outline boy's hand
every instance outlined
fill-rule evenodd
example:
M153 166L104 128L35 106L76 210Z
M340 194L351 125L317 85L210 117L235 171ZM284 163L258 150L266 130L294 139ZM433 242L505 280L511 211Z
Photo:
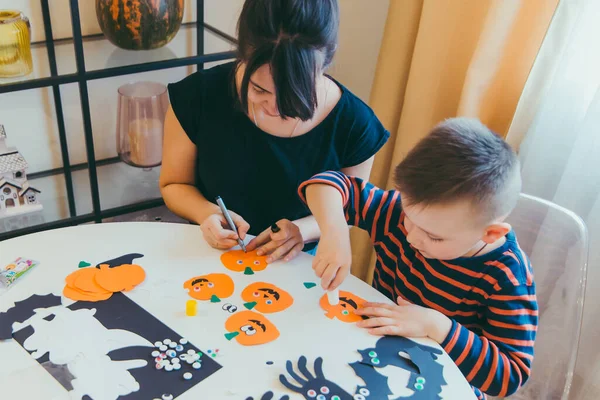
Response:
M321 278L321 285L324 290L332 290L337 288L349 274L352 260L349 232L347 226L342 226L340 230L324 233L321 238L313 263L313 269L318 277Z
M428 337L440 344L446 338L452 326L452 321L447 317L441 313L435 310L415 305L399 297L397 300L398 305L392 305L380 303L365 303L362 307L354 312L358 315L363 315L370 318L359 322L358 321L357 326L367 328L372 335L394 335L408 337Z
M304 242L302 234L298 226L294 223L286 219L283 219L276 222L279 231L275 233L269 228L268 228L248 243L247 250L250 251L257 249L258 256L267 255L267 263L271 263L283 258L286 262L289 261L298 255L304 247Z
M238 245L237 239L238 235L230 229L226 219L220 212L207 217L200 225L205 241L212 247L217 249L226 250ZM240 238L243 240L250 227L250 225L240 216L236 213L230 210L229 213L239 233Z

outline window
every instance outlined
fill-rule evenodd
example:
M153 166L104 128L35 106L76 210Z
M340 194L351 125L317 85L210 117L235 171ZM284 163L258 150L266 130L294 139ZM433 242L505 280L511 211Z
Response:
M22 171L18 171L14 173L14 178L18 179L22 178L23 174L23 172Z
M35 203L36 198L35 197L35 193L31 193L33 194L28 194L27 197L28 203L33 204L31 203Z
M3 190L3 193L7 195L11 194L11 189L9 187L5 187Z

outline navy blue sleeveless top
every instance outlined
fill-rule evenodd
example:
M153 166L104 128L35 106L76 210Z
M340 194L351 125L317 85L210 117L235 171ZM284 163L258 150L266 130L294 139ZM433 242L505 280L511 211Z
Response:
M249 233L256 236L275 222L284 218L292 221L310 215L310 211L299 198L297 191L300 183L323 171L336 170L357 165L369 159L388 141L389 134L369 107L342 85L335 81L342 91L341 99L327 117L310 131L300 136L289 138L276 137L259 129L238 106L238 102L232 89L236 63L228 63L192 74L179 82L168 85L170 101L175 115L191 141L197 146L197 187L208 200L214 202L215 196L221 196L228 208L241 215L251 226ZM315 246L307 245L304 250Z

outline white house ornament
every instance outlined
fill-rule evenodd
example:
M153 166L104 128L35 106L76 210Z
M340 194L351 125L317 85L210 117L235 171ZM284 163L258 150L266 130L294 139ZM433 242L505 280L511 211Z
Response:
M28 165L23 156L13 147L8 147L7 142L7 136L3 125L0 125L0 218L1 218L38 211L43 209L38 197L40 191L29 185L27 178L26 172Z

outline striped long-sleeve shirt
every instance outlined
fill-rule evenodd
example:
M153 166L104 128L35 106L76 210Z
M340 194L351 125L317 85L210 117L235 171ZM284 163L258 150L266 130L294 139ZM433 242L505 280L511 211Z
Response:
M513 393L527 381L532 363L538 319L538 311L532 269L528 258L518 245L514 232L508 234L504 245L484 255L445 261L426 258L408 244L399 191L384 191L358 178L350 177L338 172L325 172L300 185L299 194L305 202L305 188L311 184L325 184L335 187L342 196L345 214L348 223L366 230L370 235L377 257L373 286L393 301L399 296L415 304L437 310L452 319L452 328L441 345L453 360L473 387L478 398L485 398L484 393L495 396L507 396Z

